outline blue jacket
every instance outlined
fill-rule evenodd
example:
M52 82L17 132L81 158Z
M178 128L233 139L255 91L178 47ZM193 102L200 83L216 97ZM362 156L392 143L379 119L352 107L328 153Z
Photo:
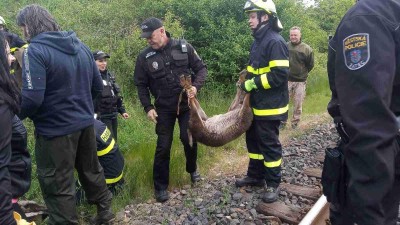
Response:
M21 112L19 116L21 120L27 117L31 118L34 123L37 134L49 137L60 136L70 134L93 124L93 98L102 91L103 86L100 74L90 50L76 36L74 32L59 31L61 32L45 32L38 35L31 39L29 46L24 53L23 60L22 76L23 80L22 93L22 101Z
M254 33L254 41L250 50L250 57L247 68L247 75L246 79L254 79L257 89L252 90L250 94L250 104L252 108L255 120L280 120L284 121L287 119L288 111L288 104L289 100L288 93L289 52L286 43L280 34L272 29L268 23Z

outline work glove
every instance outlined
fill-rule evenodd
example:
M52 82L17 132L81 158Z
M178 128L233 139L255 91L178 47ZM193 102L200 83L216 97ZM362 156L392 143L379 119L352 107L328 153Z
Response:
M157 123L157 119L158 115L155 109L151 109L151 110L147 112L147 115L148 119L156 124Z
M254 81L254 77L253 79L246 80L246 81L240 84L240 88L243 90L248 93L252 91L253 89L257 89L257 87Z

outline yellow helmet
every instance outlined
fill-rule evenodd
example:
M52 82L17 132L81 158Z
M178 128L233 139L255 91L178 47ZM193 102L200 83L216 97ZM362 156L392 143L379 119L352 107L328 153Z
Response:
M284 28L283 27L279 19L278 18L276 10L276 7L273 1L271 0L247 0L244 7L244 11L247 13L254 12L264 12L275 19L276 24L274 24L278 30L282 30Z
M245 3L244 10L246 12L251 12L264 11L269 15L273 15L271 14L276 13L276 8L274 2L271 0L249 0Z

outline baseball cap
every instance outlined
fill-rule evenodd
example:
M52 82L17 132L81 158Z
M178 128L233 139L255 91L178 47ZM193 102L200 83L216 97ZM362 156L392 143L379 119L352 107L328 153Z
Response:
M146 19L140 26L142 33L140 37L143 38L149 38L155 30L163 26L163 24L161 20L157 18L153 17Z
M97 60L105 58L110 58L110 56L106 53L102 51L98 50L97 50L93 52L93 56L95 60Z

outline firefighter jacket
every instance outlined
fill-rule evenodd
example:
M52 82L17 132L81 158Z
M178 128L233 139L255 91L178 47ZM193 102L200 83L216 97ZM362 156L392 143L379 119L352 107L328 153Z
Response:
M97 98L95 102L95 112L101 116L108 116L115 117L118 113L122 114L126 112L122 96L120 96L120 88L117 83L116 85L115 76L107 70L100 72L102 77L103 85L103 90L101 94Z
M137 57L134 75L134 82L138 90L138 95L142 105L146 113L150 110L155 108L159 112L176 112L178 107L179 97L183 89L180 85L180 75L192 75L192 83L199 91L204 83L207 74L207 70L205 65L193 47L184 40L179 40L170 38L167 44L164 48L157 50L148 47L141 52ZM186 94L184 94L180 103L180 111L188 110L188 100ZM154 106L151 102L150 93L155 97Z
M305 82L308 76L309 72L313 69L314 65L314 55L311 47L303 42L299 42L301 43L295 44L288 42L289 58L290 65L289 70L289 76L288 80L292 82Z
M97 151L98 158L100 163L104 170L104 174L107 184L112 184L116 183L122 179L123 177L124 159L122 154L110 131L105 124L98 120L95 120L94 125L96 135Z
M328 106L328 110L332 117L342 117L346 132L350 138L344 149L345 160L350 179L347 189L347 196L351 206L356 209L354 213L357 224L384 224L384 208L382 201L383 197L391 190L395 174L399 177L400 165L398 154L398 144L396 140L399 128L396 122L396 117L400 116L400 12L400 2L391 0L365 0L357 2L345 15L339 25L334 36L329 43L328 71L330 87L332 91L332 99Z
M254 41L251 46L250 55L250 59L247 68L247 75L246 79L253 79L258 89L253 89L250 94L250 102L253 112L255 120L286 120L288 115L288 103L289 99L288 94L288 76L289 62L288 49L286 43L279 33L274 30L267 23L254 33Z

